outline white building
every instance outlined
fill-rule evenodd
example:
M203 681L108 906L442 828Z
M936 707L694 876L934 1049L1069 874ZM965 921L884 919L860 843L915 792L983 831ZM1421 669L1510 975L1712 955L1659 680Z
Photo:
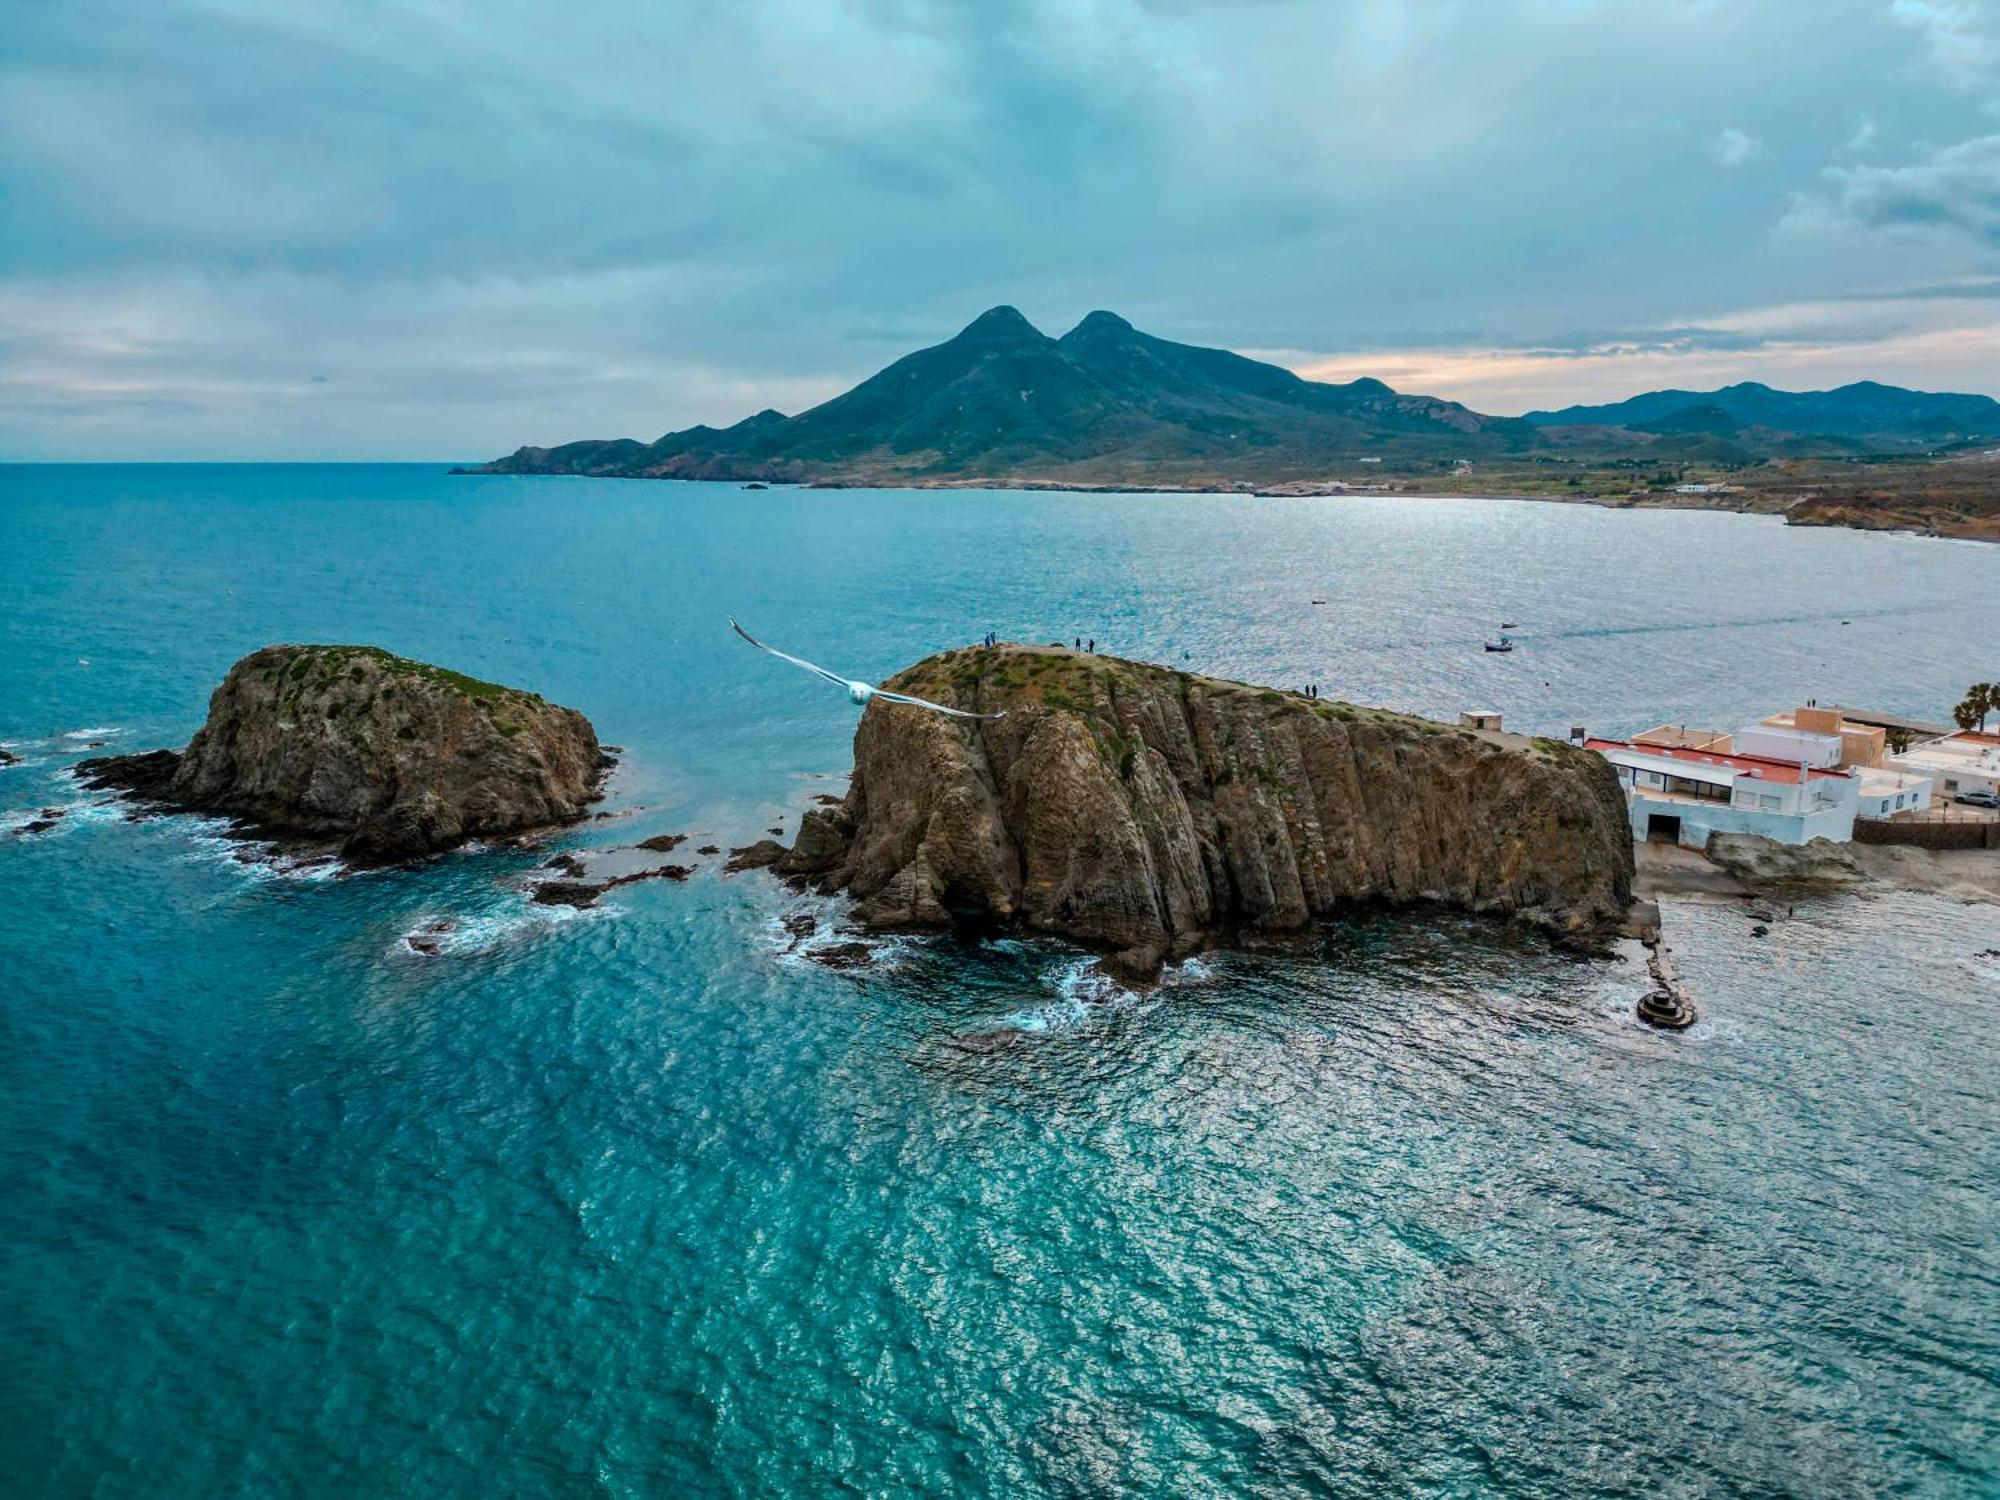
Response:
M1820 837L1842 842L1850 840L1860 803L1861 774L1788 760L1708 749L1591 738L1584 745L1610 760L1626 789L1634 838L1670 838L1694 848L1704 848L1711 832L1755 833L1781 843L1801 844Z
M1923 811L1931 805L1934 782L1932 778L1886 766L1856 768L1860 783L1857 817L1868 819L1889 819L1900 813Z
M1843 743L1839 735L1813 732L1809 730L1773 724L1767 721L1741 729L1733 737L1733 750L1743 755L1785 761L1796 765L1802 762L1814 768L1832 769L1842 765Z
M1966 792L2000 793L2000 735L1966 730L1914 745L1904 752L1887 757L1888 767L1935 780L1937 798L1947 801Z

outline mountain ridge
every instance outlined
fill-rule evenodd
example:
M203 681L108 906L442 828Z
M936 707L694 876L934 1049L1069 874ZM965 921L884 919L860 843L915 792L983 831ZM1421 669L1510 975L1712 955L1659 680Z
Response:
M2000 402L1980 394L1918 391L1874 381L1859 381L1822 391L1785 391L1747 380L1706 392L1670 388L1645 392L1618 402L1529 412L1521 419L1538 427L1593 425L1656 433L1693 430L1718 431L1717 426L1697 426L1692 413L1714 410L1729 418L1735 427L1890 445L1919 446L2000 436Z
M1477 460L1570 461L1560 456L1586 450L1632 461L1750 463L1764 458L1910 451L2000 432L2000 403L1983 396L1924 393L1863 381L1828 392L1789 393L1748 381L1712 392L1658 390L1617 402L1500 418L1440 397L1402 393L1371 377L1329 384L1223 349L1180 343L1143 332L1108 309L1092 311L1060 337L1049 337L1010 304L987 309L948 340L906 354L841 394L793 416L766 408L726 428L698 424L645 443L629 437L523 448L469 472L848 484L1028 483L1155 487L1320 483L1360 462L1434 471Z

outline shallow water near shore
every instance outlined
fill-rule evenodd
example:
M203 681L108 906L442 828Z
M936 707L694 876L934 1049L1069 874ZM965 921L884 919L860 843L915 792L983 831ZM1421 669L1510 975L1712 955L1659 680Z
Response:
M1969 1494L2000 1485L2000 1044L1997 910L1905 892L1801 901L1760 940L1738 904L1669 900L1666 924L1703 1019L1672 1037L1636 1024L1637 952L1581 961L1507 928L1448 916L1356 914L1307 954L1210 955L1142 994L1104 983L1073 950L898 937L860 969L829 968L843 910L691 851L751 842L843 785L855 712L841 695L740 646L725 621L861 678L997 630L1436 715L1489 707L1530 733L1737 721L1811 695L1935 716L1977 677L2000 630L2000 548L1784 526L1770 518L1483 501L901 493L445 476L439 467L0 467L0 741L21 763L0 769L0 1485L12 1495L510 1494ZM230 661L272 640L376 643L580 707L624 753L608 811L537 850L482 849L363 877L258 860L197 819L132 821L66 776L81 755L185 742ZM690 881L626 886L586 912L534 905L523 884L552 852L686 832ZM1479 650L1501 620L1515 621L1513 656ZM446 921L435 955L405 939Z

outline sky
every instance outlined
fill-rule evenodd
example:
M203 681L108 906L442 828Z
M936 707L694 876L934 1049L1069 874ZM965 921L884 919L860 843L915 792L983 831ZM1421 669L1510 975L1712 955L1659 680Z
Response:
M2000 0L1012 0L951 4L911 0L563 0L355 0L0 0L0 460L471 459L582 437L639 436L813 404L1005 301L1053 334L1101 306L1160 336L1233 348L1333 380L1365 374L1498 413L1747 379L1811 389L1863 378L2000 395Z

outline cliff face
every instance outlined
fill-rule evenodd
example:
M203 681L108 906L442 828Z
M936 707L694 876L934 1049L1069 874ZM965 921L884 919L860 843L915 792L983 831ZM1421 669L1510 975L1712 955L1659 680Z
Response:
M264 832L340 840L343 855L369 863L420 857L478 837L574 820L595 797L608 761L584 715L523 691L497 686L370 647L278 645L264 648L238 661L211 697L208 719L184 750L83 761L77 771L92 784L118 788L174 809L231 815Z
M877 701L866 709L856 734L854 780L842 806L809 812L779 871L856 895L865 923L928 926L971 917L1067 937L1110 951L1124 971L1150 974L1164 959L1237 934L1293 933L1355 901L1428 902L1515 917L1581 943L1601 942L1623 922L1632 897L1633 856L1623 797L1607 762L1563 744L1471 730L1053 647L947 651L904 671L888 687L1006 718L974 724Z

